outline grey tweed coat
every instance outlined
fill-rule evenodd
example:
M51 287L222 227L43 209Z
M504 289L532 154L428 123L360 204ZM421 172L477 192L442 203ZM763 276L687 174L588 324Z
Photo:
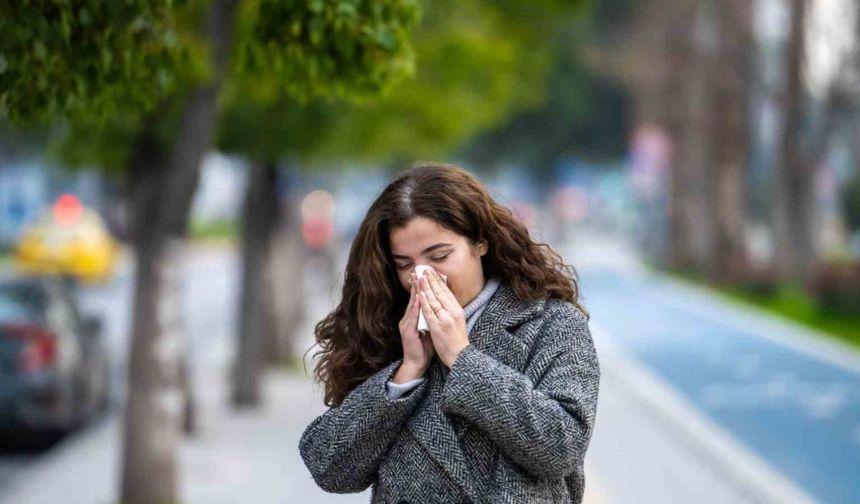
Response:
M586 317L573 304L557 300L525 301L518 299L508 284L502 283L470 333L470 344L460 353L446 378L436 357L425 375L428 379L397 401L388 398L385 386L403 359L390 363L350 392L341 404L316 418L305 430L299 443L300 454L318 485L326 491L340 493L360 492L372 485L371 503L581 503L584 490L583 462L595 421L600 371Z

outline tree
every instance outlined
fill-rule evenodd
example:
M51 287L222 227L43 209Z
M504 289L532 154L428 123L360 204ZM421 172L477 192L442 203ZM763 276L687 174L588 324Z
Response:
M817 111L806 106L808 94L806 83L808 26L811 3L804 0L791 0L790 5L790 26L785 54L785 86L781 93L780 105L783 112L779 144L777 148L772 190L771 218L774 241L774 266L781 281L805 285L817 272L819 265L816 243L815 173L828 150L830 142L839 125L856 107L860 96L856 76L860 66L860 16L856 4L846 3L846 8L853 9L855 44L851 51L842 54Z
M271 86L248 87L238 80L229 93L224 118L220 125L220 148L251 160L250 176L243 221L243 291L240 309L239 354L233 388L233 404L248 406L260 402L259 383L263 349L268 346L264 339L283 341L290 336L281 334L292 325L273 316L284 316L284 309L273 310L270 303L279 299L270 282L301 285L301 268L278 268L272 263L294 255L283 248L272 250L280 244L291 245L290 233L296 231L295 224L276 211L276 193L264 189L282 174L275 167L286 159L294 168L318 169L324 165L338 165L347 160L402 165L404 160L442 155L484 128L491 127L536 99L543 87L546 45L535 36L535 28L524 30L520 23L531 23L535 20L504 15L503 2L471 1L437 1L424 3L422 21L413 35L417 65L414 78L400 83L377 98L342 95L337 103L329 99L299 101ZM546 2L538 12L544 21L563 9ZM288 210L298 206L289 199L283 203ZM290 344L273 345L290 351ZM295 296L292 302L301 303L301 296Z
M60 2L45 6L24 2L2 5L3 37L0 66L3 90L0 101L4 115L19 121L60 116L72 118L71 138L88 131L103 148L94 153L105 156L127 175L133 220L133 244L137 262L128 398L125 416L122 503L177 503L175 447L181 409L179 390L183 355L177 296L179 257L191 200L198 181L200 159L212 144L221 85L229 71L235 68L250 75L278 74L292 95L340 94L353 87L368 93L408 71L411 59L407 37L418 11L409 0L320 2L285 2L266 0L244 2L240 16L237 67L230 60L237 9L236 1L184 2L132 0L119 4L108 0L86 3ZM28 85L35 80L38 93L28 92Z
M703 271L712 281L730 281L746 270L744 223L746 215L745 190L749 137L747 122L751 70L749 64L752 47L752 8L748 2L725 2L690 0L673 0L667 10L665 2L645 2L640 4L631 20L630 30L610 53L618 61L609 68L627 84L633 97L634 123L659 125L671 138L672 153L668 176L667 227L667 246L659 261L669 268L682 271ZM598 61L609 64L604 54Z
M712 112L712 126L709 130L713 148L708 172L710 176L709 209L712 225L710 247L713 251L707 272L712 281L726 283L741 279L748 271L744 225L747 214L745 201L746 181L750 135L748 124L751 79L751 60L753 28L753 6L746 0L725 0L712 3L716 36L715 70L709 74L713 79L709 108Z
M703 78L706 68L702 57L706 51L696 31L701 14L699 0L674 0L670 2L649 0L636 4L620 35L604 47L596 47L591 54L591 62L628 87L631 102L629 123L636 132L646 128L650 131L660 131L670 142L671 155L667 172L666 232L667 242L653 253L661 265L674 269L688 270L696 267L703 222L705 215L701 210L695 180L705 175L703 158L699 155L703 150L701 115L708 97L707 79ZM655 234L653 228L647 235Z
M777 154L778 158L775 169L772 209L773 228L775 241L775 263L782 280L789 280L803 275L812 261L814 244L811 239L811 222L807 219L812 216L813 193L806 188L811 188L813 171L801 160L801 132L803 92L802 61L805 50L807 6L806 0L792 0L788 46L786 52L785 87L781 104L784 114L780 143ZM791 236L802 237L795 241Z
M549 183L556 162L566 156L574 156L592 159L621 158L626 146L625 90L614 81L591 66L588 57L590 48L603 43L608 27L618 23L630 8L626 1L621 0L612 2L593 2L576 11L556 15L556 22L549 26L541 24L550 55L550 69L547 79L546 100L523 107L507 121L473 139L464 149L464 155L477 165L490 166L513 162L528 166L534 175Z

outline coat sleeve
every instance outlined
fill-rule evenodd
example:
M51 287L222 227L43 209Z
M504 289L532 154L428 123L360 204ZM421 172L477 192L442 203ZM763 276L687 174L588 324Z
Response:
M385 385L397 370L403 359L399 359L370 377L348 394L339 406L331 408L311 422L302 435L298 446L301 456L317 484L326 491L337 493L354 493L363 491L375 481L379 465L407 419L418 404L426 388L426 381L419 384L410 394L395 400L389 398Z
M467 346L456 359L446 380L442 398L444 411L463 417L485 432L503 454L536 478L554 478L567 476L583 463L595 421L600 373L596 352L585 316L571 304L563 302L555 315L546 323L529 366L538 366L543 370L536 381L472 346Z

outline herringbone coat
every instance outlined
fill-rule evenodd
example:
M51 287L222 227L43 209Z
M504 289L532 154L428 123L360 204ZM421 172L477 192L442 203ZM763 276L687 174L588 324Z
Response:
M318 485L326 491L340 493L360 492L372 485L371 503L581 503L584 490L583 462L595 421L600 371L586 316L571 303L555 300L524 301L517 298L510 286L503 282L472 329L469 342L445 377L437 357L431 365L422 384L398 400L390 400L384 386L400 365L402 358L381 369L348 394L340 406L328 410L308 425L299 443L300 454Z

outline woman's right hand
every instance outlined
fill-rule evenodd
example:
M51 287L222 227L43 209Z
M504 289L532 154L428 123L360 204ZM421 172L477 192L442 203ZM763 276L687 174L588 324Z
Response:
M432 358L436 353L429 335L422 336L417 329L419 313L418 288L418 280L414 271L410 273L411 285L410 300L403 317L399 323L399 327L404 355L403 362L398 370L392 378L395 383L400 383L421 377L429 366Z

